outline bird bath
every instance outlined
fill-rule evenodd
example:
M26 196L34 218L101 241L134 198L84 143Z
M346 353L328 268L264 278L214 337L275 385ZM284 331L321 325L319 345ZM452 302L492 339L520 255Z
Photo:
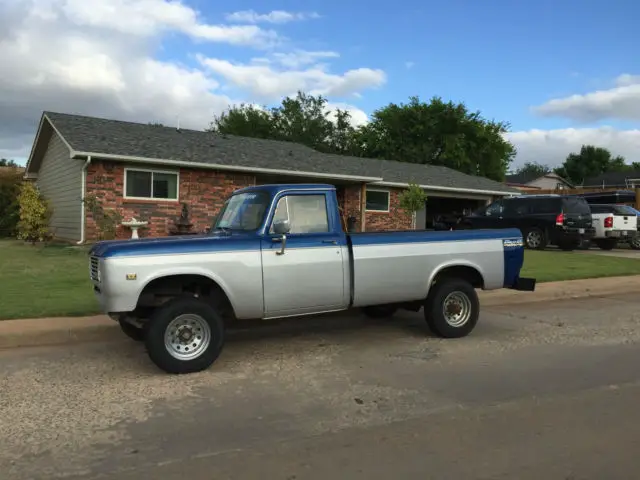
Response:
M138 239L139 237L138 233L138 229L142 227L147 225L148 223L147 221L143 221L137 220L133 217L132 219L126 222L122 222L121 225L130 228L132 232L131 239Z

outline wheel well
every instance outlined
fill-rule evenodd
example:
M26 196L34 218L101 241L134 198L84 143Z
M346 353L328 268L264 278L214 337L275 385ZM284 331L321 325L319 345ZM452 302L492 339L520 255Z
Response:
M169 300L178 296L186 295L201 298L210 303L220 310L224 318L233 315L233 309L230 301L223 289L212 279L202 275L185 274L160 277L153 280L146 285L139 296L137 309L153 308L157 307Z
M484 288L484 280L480 272L475 267L459 265L460 266L455 266L447 267L438 272L434 278L433 283L446 278L452 278L466 280L475 288Z

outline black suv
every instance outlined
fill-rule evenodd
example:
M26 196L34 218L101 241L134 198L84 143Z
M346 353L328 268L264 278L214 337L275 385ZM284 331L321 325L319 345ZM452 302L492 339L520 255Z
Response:
M595 232L592 223L590 207L584 198L565 195L553 195L524 195L500 199L488 205L477 210L472 214L463 218L461 227L474 229L509 228L516 228L521 229L526 247L532 249L543 249L550 244L555 245L564 250L573 250L592 238Z

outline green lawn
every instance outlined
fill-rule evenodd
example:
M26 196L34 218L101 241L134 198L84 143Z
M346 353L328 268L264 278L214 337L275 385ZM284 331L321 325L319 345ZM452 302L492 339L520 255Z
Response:
M0 319L45 317L50 316L78 316L99 313L88 275L88 259L85 248L58 246L34 247L15 241L0 241ZM526 250L522 275L535 278L540 282L587 278L640 274L640 260L592 255L576 252L545 251L541 252Z
M525 260L521 275L525 277L531 277L536 278L538 282L546 282L590 278L632 275L640 275L640 254L637 259L605 256L583 252L539 251L525 250Z
M12 241L0 241L0 319L45 317L50 316L79 316L97 313L98 310L89 278L88 256L85 248L57 246L42 247L26 245L22 242Z

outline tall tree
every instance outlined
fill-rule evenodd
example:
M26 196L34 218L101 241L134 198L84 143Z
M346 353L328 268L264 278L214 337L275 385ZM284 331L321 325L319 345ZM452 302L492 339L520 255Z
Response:
M508 130L508 124L484 119L479 112L470 112L464 104L456 104L434 97L429 103L421 102L418 97L411 97L409 103L397 105L393 103L374 112L370 123L361 128L359 134L362 147L362 156L395 160L406 162L446 166L469 174L485 176L500 181L504 180L505 173L515 154L515 147L503 137Z
M551 172L551 168L547 165L541 164L537 162L526 162L524 165L516 170L515 174L525 175L533 177L540 177Z
M616 171L624 171L629 169L629 166L625 164L625 159L621 156L615 156L607 149L590 145L582 145L579 153L570 153L562 165L554 170L554 172L575 184L579 185L583 183L585 179L609 172Z

